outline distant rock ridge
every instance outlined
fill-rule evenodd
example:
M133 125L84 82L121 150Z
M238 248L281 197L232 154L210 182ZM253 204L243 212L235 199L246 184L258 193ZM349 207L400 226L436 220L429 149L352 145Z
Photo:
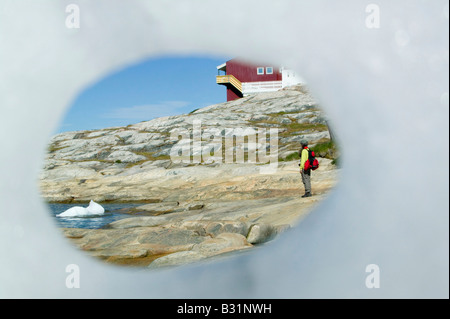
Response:
M40 178L41 195L48 201L57 202L115 201L145 200L150 198L170 196L164 189L178 187L201 180L205 177L221 176L225 173L233 176L242 172L256 172L257 166L268 162L247 163L225 163L223 153L236 151L240 146L232 145L233 150L223 143L221 150L216 152L216 156L206 156L211 134L218 134L225 140L233 138L225 134L247 134L248 130L269 129L277 129L278 159L283 159L287 156L298 151L300 139L307 139L312 144L329 141L330 137L323 112L317 107L317 103L309 93L301 85L275 92L263 93L199 109L187 114L164 117L126 126L87 131L68 132L57 134L49 142L48 153ZM195 123L201 123L202 140L196 149L194 144L191 156L197 156L201 161L173 161L174 149L183 147L190 140L174 140L173 131L192 133ZM252 151L258 153L247 145L242 150L247 161ZM271 152L268 143L263 151ZM259 150L265 146L257 143ZM194 170L190 166L201 166Z

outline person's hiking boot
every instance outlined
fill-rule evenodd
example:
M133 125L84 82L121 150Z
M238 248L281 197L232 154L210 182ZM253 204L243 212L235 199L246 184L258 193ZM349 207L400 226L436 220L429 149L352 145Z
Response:
M307 192L309 193L305 193L302 197L302 198L311 197L312 196L311 193Z

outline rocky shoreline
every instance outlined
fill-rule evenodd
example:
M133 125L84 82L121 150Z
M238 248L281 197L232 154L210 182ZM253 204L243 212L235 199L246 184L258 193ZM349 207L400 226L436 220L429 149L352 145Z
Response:
M328 159L321 159L322 166L313 175L314 196L309 198L301 198L302 189L300 176L295 168L296 162L287 162L279 171L277 178L284 181L292 181L292 185L285 185L284 192L272 191L247 190L246 198L242 198L238 192L233 199L212 198L201 200L186 200L179 194L180 201L162 201L149 203L121 211L131 216L114 222L99 229L86 229L64 228L63 233L76 246L93 256L109 263L132 266L140 266L154 268L172 266L214 259L221 256L230 256L234 253L248 250L273 239L283 232L298 224L326 195L334 185L337 178L337 170ZM288 175L291 179L282 179ZM171 197L177 197L175 192Z
M124 210L130 217L111 223L101 229L62 229L64 235L79 248L109 263L144 266L154 268L214 259L253 248L274 238L279 234L296 225L336 184L338 171L333 162L334 150L325 149L318 152L320 167L312 175L313 198L301 198L303 188L296 158L300 139L308 139L312 147L330 142L330 136L324 115L308 92L303 87L293 87L282 91L260 94L196 110L188 114L166 117L127 126L90 131L68 132L55 135L50 142L47 157L39 182L43 198L49 203L84 203L93 200L99 203L143 203L139 206ZM254 143L228 143L252 138L251 133L258 137ZM236 161L227 161L228 154L235 154ZM261 132L270 132L270 143L264 134L261 139ZM268 152L272 157L270 161L260 160L268 157ZM188 156L183 155L187 145ZM178 134L185 135L180 141ZM238 151L242 157L238 160Z

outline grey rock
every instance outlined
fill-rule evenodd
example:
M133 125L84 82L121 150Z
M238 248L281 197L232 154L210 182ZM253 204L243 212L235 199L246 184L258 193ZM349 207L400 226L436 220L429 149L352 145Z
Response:
M191 251L196 251L206 256L210 256L245 248L251 246L243 235L235 233L220 233L217 237L204 240L204 241L196 245L195 244Z
M195 263L205 259L207 257L199 252L195 251L183 251L174 253L155 259L148 267L152 269L156 268L165 267L169 267L178 266L182 265Z
M99 131L94 131L90 133L86 134L86 138L93 138L102 136L106 135L111 131L105 130L97 130Z
M122 219L111 223L105 226L104 228L123 229L139 227L149 227L160 226L167 223L167 219L163 217L155 216L144 216L140 217L134 217Z
M160 214L164 214L172 212L177 209L179 208L179 202L174 201L168 202L152 203L136 207L135 210L138 211L145 211L156 215Z
M40 177L44 180L51 180L57 183L64 181L69 180L84 178L89 178L97 176L98 173L93 169L88 168L84 168L74 165L64 165L66 166L54 167L53 169L42 172Z
M156 268L173 266L177 266L195 263L202 261L208 260L212 257L232 252L250 248L251 246L247 241L245 237L239 234L233 233L224 233L217 236L219 237L207 239L200 243L193 246L191 250L177 252L155 259L149 266L149 268Z
M249 228L248 224L244 222L233 220L187 220L181 223L179 227L186 229L190 229L206 235L207 234L215 237L223 233L236 233L245 236L247 236Z
M140 244L159 244L169 246L175 246L191 244L197 244L203 241L209 237L199 235L196 231L173 228L155 227L149 227L144 229L142 233L140 233L139 240Z
M205 204L201 202L197 203L192 203L187 207L189 211L190 210L199 210L204 208L205 206Z
M327 131L323 131L319 132L307 133L299 135L294 135L280 139L280 142L284 144L290 143L294 143L298 145L299 145L300 141L304 139L308 140L310 144L314 144L315 142L320 140L323 139L329 139L330 137L329 132Z
M135 247L137 248L131 247L121 247L119 248L109 249L105 249L91 252L91 255L95 257L101 258L105 258L114 257L124 259L129 259L142 258L148 256L148 249Z
M67 140L69 140L73 139L76 134L79 134L76 132L63 132L65 133L60 133L52 137L50 141L50 144Z
M264 224L254 224L256 225L252 225L250 229L247 237L247 241L252 244L260 244L269 241L274 238L277 233L277 231L272 225Z
M120 161L126 163L133 163L148 159L147 158L147 157L141 155L137 155L129 151L113 151L107 158L106 156L106 160L113 161Z
M126 139L126 143L129 144L137 144L148 143L146 144L153 143L154 146L160 144L164 141L160 140L161 134L157 133L143 133L133 132L133 134Z

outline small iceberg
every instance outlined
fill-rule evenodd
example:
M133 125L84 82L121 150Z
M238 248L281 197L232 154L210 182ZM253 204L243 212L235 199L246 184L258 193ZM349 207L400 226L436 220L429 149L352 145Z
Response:
M90 216L103 215L105 211L103 207L99 204L91 200L88 207L86 208L78 206L72 207L60 214L56 215L58 217L83 217Z

